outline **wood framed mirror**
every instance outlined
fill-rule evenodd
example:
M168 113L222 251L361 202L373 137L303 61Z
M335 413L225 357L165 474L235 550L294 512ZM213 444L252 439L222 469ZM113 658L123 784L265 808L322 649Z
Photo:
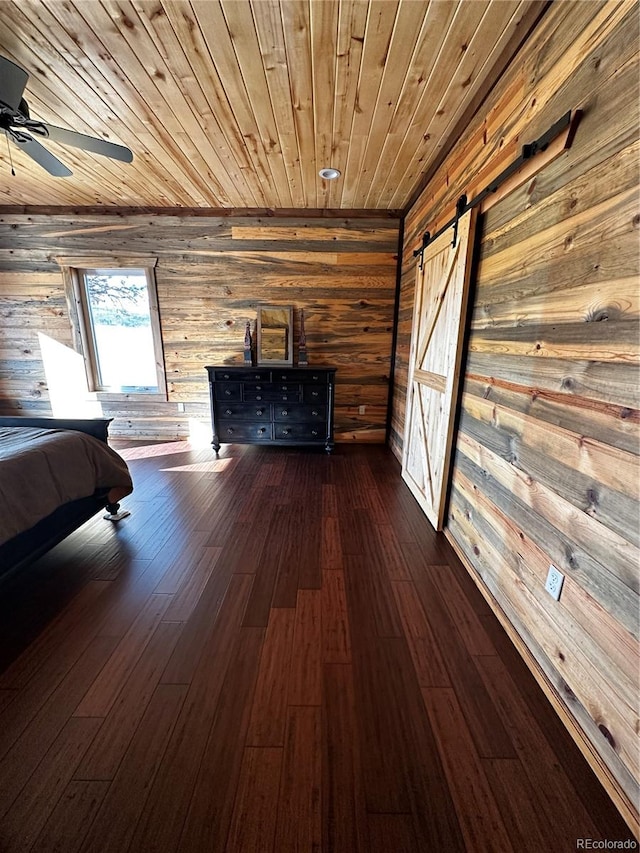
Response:
M259 365L293 365L293 306L258 305L257 310L257 361Z

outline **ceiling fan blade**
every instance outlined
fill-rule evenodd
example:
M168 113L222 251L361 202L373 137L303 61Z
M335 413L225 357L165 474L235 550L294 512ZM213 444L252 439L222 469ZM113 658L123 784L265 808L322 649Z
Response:
M54 177L66 177L73 174L65 165L38 142L34 139L28 138L26 134L21 134L26 138L23 140L12 137L15 144L23 150L36 162Z
M128 148L105 140L43 123L51 139L62 144L69 145L127 163L133 161L133 154Z
M0 56L0 103L9 107L13 113L18 109L29 76L27 72L11 61L5 58Z

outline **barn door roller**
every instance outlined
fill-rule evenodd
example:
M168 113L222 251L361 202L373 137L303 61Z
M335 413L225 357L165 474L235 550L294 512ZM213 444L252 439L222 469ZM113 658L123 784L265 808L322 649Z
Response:
M412 253L414 257L420 257L420 269L423 264L423 254L428 245L450 228L454 228L452 246L455 247L457 240L458 220L469 210L480 204L489 196L494 193L529 160L538 153L547 149L551 142L563 132L568 129L565 149L570 147L579 121L582 114L580 110L568 111L541 136L536 140L528 144L523 145L521 155L515 160L492 181L486 188L470 201L463 195L457 200L455 216L433 235L428 231L424 233L421 246Z

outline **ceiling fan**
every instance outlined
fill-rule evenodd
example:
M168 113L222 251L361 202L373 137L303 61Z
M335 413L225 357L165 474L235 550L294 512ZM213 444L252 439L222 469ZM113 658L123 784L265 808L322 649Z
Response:
M22 150L54 177L67 177L73 173L68 168L33 137L47 138L63 144L72 146L124 162L132 162L133 154L128 148L108 141L44 123L30 118L29 108L23 94L29 76L27 72L11 61L0 56L0 128Z

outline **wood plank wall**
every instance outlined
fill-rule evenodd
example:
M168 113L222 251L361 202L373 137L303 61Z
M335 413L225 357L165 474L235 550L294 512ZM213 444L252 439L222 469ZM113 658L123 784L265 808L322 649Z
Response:
M453 215L456 199L465 191L470 198L517 155L522 144L534 140L568 109L585 110L572 148L488 212L480 223L481 237L447 530L474 576L514 626L525 651L576 732L628 821L638 829L639 724L638 719L639 432L638 137L639 117L638 4L626 2L553 4L457 145L415 203L406 219L391 444L401 458L415 268L413 253L426 229L433 231ZM550 562L567 576L558 604L543 589Z
M188 435L191 420L210 422L205 364L242 363L245 322L255 322L257 303L294 305L297 347L300 312L304 308L309 363L337 366L335 425L337 441L385 442L399 231L399 219L390 215L342 218L118 214L105 212L96 214L7 214L0 216L0 412L8 414L50 415L51 404L38 333L43 333L70 349L71 332L60 271L54 257L61 255L144 253L159 256L156 272L168 387L168 402L101 403L103 414L115 417L110 434L168 438Z

